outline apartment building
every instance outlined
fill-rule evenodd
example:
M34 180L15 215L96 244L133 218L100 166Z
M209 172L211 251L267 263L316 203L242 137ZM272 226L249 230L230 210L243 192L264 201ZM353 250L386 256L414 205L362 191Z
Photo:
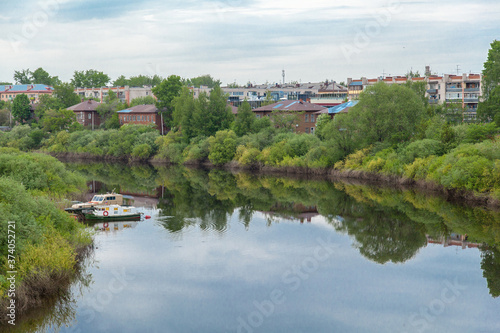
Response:
M23 94L27 95L32 105L38 103L39 99L42 95L52 95L53 91L52 87L42 84L23 84L21 85L0 85L0 100L5 101L10 101L14 100L17 95Z
M121 102L126 102L128 105L134 99L139 97L154 96L152 92L152 86L134 87L125 86L123 87L111 87L89 88L76 88L74 92L82 98L92 98L102 103L111 90L116 93Z
M465 74L459 75L445 74L441 76L435 75L431 75L420 77L407 78L406 76L398 76L384 77L373 79L368 79L364 77L359 80L347 79L348 91L349 99L354 100L358 99L361 92L372 85L382 81L388 84L403 84L410 80L413 82L426 82L427 86L426 95L431 105L456 103L464 109L464 120L471 120L476 118L477 107L481 97L481 84L482 74Z

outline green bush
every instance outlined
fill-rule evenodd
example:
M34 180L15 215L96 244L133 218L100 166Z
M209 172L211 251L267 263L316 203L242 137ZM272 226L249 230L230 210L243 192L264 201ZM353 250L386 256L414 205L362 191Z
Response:
M152 152L152 147L149 145L144 143L142 144L135 145L131 153L132 157L142 159L144 160L149 158L151 156Z
M216 133L215 137L209 137L209 155L208 157L211 162L216 165L221 165L230 162L233 158L236 152L236 134L231 130L223 130Z

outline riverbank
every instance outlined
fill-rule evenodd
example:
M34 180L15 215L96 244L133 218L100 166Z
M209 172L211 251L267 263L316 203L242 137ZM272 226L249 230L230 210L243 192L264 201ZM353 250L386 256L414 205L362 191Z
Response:
M218 166L207 160L201 161L191 161L182 163L185 167L213 169L217 168L227 170L233 172L247 172L260 174L281 175L311 179L336 181L340 180L355 181L371 184L403 188L415 188L428 193L442 196L452 202L475 206L487 207L491 209L500 209L500 199L486 193L480 193L469 190L448 188L433 181L412 179L404 176L394 175L389 175L382 173L348 169L346 170L341 170L334 168L317 168L286 166L279 167L266 165L262 163L255 163L248 165L243 165L235 161ZM147 160L138 160L130 158L122 158L95 156L89 154L63 153L49 153L53 156L63 161L100 162L117 162L135 164L147 163L155 166L178 165L167 159L151 158Z
M79 263L88 252L93 240L85 228L62 210L63 201L80 193L85 189L85 182L82 177L66 170L63 164L55 158L43 154L25 153L12 149L0 148L0 206L2 213L0 217L0 228L5 231L0 235L0 256L2 264L0 268L0 323L12 325L20 315L41 304L45 298L56 295L65 290L78 271Z

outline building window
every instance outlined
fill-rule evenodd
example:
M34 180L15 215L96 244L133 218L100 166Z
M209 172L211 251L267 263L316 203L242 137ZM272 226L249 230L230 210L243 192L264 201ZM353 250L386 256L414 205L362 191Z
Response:
M312 113L311 118L311 122L315 122L315 117Z
M314 127L311 127L310 132L312 135L314 132Z
M307 113L305 116L305 122L309 122L309 116Z
M88 114L88 119L91 119L91 113Z
M309 133L309 128L306 128L305 131L305 133Z
M260 114L256 114L256 118L259 119L261 118L261 115Z

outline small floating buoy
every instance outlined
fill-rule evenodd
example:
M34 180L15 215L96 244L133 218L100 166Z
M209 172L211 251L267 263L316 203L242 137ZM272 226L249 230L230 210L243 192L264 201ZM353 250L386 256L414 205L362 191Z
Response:
M145 214L145 219L150 219L151 217L152 216L146 215Z

